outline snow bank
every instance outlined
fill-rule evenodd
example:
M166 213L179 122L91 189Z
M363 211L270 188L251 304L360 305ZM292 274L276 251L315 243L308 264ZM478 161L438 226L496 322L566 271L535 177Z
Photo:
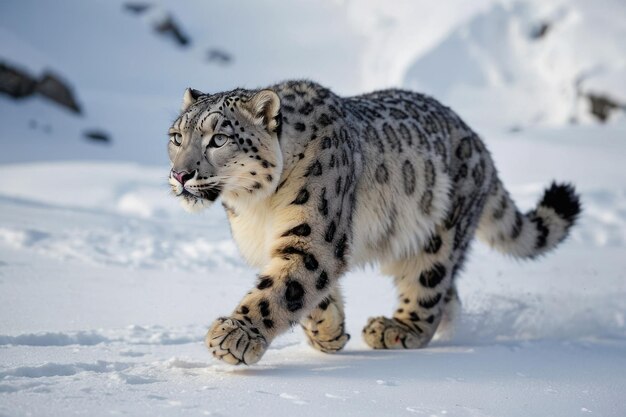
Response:
M595 121L589 110L589 101L583 94L592 91L621 101L626 92L622 77L626 64L626 45L621 41L626 35L626 27L623 23L626 12L626 6L623 2L611 0L597 2L563 1L494 2L489 8L458 27L437 45L415 59L406 69L403 80L405 86L426 92L445 100L468 119L479 125L499 125L505 128L533 125L563 125L571 122L586 123Z

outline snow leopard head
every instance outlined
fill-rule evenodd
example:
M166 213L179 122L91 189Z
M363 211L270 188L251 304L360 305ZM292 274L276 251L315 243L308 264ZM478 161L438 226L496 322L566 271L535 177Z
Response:
M247 201L267 196L275 191L282 171L282 157L278 141L281 126L280 99L274 91L265 89L260 91L238 90L211 95L192 89L187 89L184 94L182 112L169 129L168 151L171 164L169 183L175 196L179 197L184 207L192 212L209 206L219 197L231 201Z

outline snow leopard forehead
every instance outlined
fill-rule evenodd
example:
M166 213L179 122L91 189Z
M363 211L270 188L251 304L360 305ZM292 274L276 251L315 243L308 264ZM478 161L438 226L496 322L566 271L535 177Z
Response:
M254 92L241 89L237 89L226 92L222 92L215 94L205 94L195 90L199 93L192 104L182 110L181 114L174 123L173 126L179 129L189 128L198 124L206 117L213 113L217 114L223 117L235 117L233 104L239 101L247 101Z

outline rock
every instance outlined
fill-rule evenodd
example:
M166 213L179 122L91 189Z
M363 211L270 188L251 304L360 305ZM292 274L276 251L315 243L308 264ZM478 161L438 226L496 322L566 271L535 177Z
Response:
M36 86L36 80L31 75L24 71L5 63L0 62L0 92L8 95L14 98L22 98L33 94Z
M602 122L606 122L611 113L617 110L626 110L626 105L618 103L614 100L605 95L596 94L592 93L587 93L586 97L589 101L590 105L590 111L598 120Z
M97 129L92 129L84 132L83 135L86 138L94 142L107 144L111 142L111 139L109 135L105 132L101 130Z
M170 37L177 43L181 46L185 47L190 44L190 40L188 36L184 34L180 27L179 23L176 23L171 15L166 14L163 19L159 21L155 24L154 29L159 33L166 36Z
M171 38L175 43L182 47L186 47L190 45L191 41L190 37L185 32L180 24L173 17L170 13L166 12L160 7L148 2L136 1L129 1L124 4L124 8L129 12L137 16L147 14L149 14L149 20L152 21L152 26L155 31L163 36Z
M36 85L36 91L43 96L67 108L76 113L81 113L81 109L76 100L70 86L64 81L56 75L46 71Z
M0 92L7 94L14 98L22 98L30 96L36 93L67 108L72 111L79 114L81 113L81 109L75 98L73 91L69 84L56 75L49 71L44 72L41 78L37 80L27 72L9 64L5 63L0 63Z
M530 35L531 39L537 40L543 38L551 28L551 24L548 22L541 22L531 30Z
M128 11L136 15L140 15L145 13L148 9L152 7L153 6L149 3L139 2L128 2L124 4L124 8Z
M223 65L226 65L231 63L233 59L232 55L225 51L216 48L212 48L207 51L207 61Z

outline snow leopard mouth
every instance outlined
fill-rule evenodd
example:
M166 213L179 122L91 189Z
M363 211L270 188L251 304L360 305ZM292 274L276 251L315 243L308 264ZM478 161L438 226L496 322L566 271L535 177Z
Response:
M216 200L219 196L221 192L221 187L217 186L218 187L210 187L199 189L194 189L192 193L184 187L183 190L178 196L188 199L204 199L212 202Z

